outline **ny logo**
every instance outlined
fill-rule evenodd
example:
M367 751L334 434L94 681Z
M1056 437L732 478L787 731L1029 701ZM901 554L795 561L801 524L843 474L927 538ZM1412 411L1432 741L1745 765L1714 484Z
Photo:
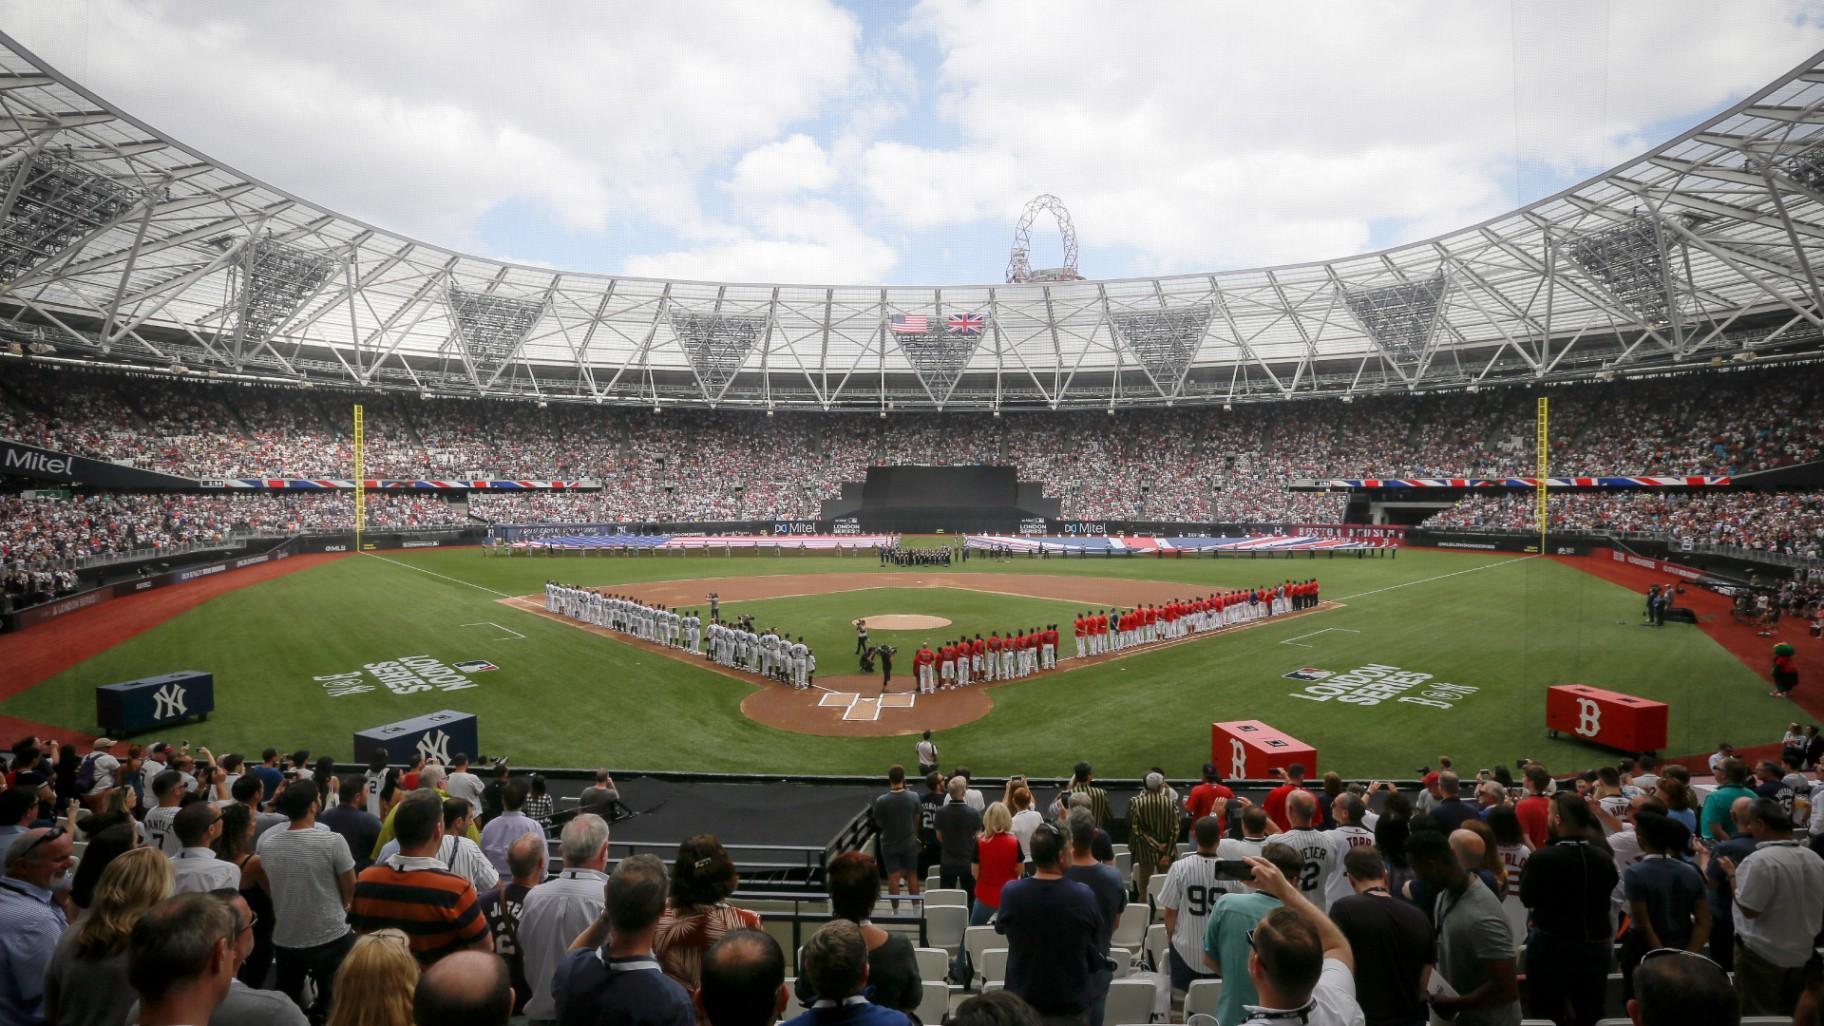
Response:
M1231 751L1232 761L1230 777L1246 779L1246 749L1242 742L1239 738L1231 738Z
M174 684L168 684L157 691L154 696L155 702L154 719L159 720L186 715L185 690Z
M440 729L427 733L420 738L416 746L416 751L428 761L434 761L448 766L450 760L449 747L451 738L445 731Z
M1578 735L1586 737L1595 737L1600 731L1601 708L1597 703L1589 699L1578 698L1579 712L1579 723L1575 731Z

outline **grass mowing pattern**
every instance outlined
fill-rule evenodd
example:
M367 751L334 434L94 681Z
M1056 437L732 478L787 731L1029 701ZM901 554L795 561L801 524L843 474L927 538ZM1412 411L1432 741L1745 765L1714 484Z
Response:
M1743 744L1778 738L1791 712L1741 663L1692 627L1640 628L1640 597L1564 564L1506 556L1407 551L1397 559L1019 559L1004 567L973 560L951 571L1071 574L1184 582L1186 595L1315 574L1346 608L996 689L992 715L941 736L947 763L966 763L983 773L1063 774L1077 758L1089 758L1103 775L1135 775L1153 765L1192 776L1207 756L1209 722L1261 718L1318 747L1323 766L1355 775L1403 775L1449 751L1466 771L1526 754L1555 767L1587 766L1603 757L1589 747L1543 736L1544 687L1581 681L1671 702L1671 752L1706 751L1724 736ZM512 595L541 592L547 575L587 585L754 574L853 572L876 566L865 557L679 556L491 559L471 549L344 559L220 597L8 700L5 713L73 728L93 727L93 685L182 669L214 671L218 711L208 721L173 732L220 752L299 747L347 758L352 730L449 707L479 714L484 749L529 765L870 774L912 759L912 738L841 739L797 735L754 724L737 710L750 685L506 607L486 590ZM1340 672L1372 663L1390 664L1479 690L1448 711L1393 703L1367 707L1289 697L1305 685L1281 675L1307 665ZM484 658L498 665L469 690L399 696L385 690L331 698L313 677L356 670L366 663L424 653L445 662ZM908 601L876 606L869 591L809 599L755 601L760 608L803 602L826 618L803 633L831 639L822 672L849 672L853 616L869 611L945 613L944 605L986 599L993 608L1054 603L951 591L907 591ZM504 641L495 629L461 624L495 622L526 636ZM920 571L880 570L883 588Z

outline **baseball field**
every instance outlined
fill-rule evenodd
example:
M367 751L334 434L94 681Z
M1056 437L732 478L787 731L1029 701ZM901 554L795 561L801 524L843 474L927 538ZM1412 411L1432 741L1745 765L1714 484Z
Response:
M1152 766L1191 776L1208 756L1211 721L1259 718L1318 748L1321 766L1353 776L1406 776L1446 752L1477 767L1527 756L1570 769L1599 760L1596 750L1545 735L1544 691L1552 683L1580 682L1670 702L1670 755L1704 752L1725 737L1741 745L1776 741L1796 709L1772 697L1753 657L1717 637L1721 625L1642 627L1640 593L1567 559L1407 550L1394 559L1020 559L936 568L880 568L872 557L733 555L488 558L473 548L296 559L291 570L242 586L217 581L220 593L176 615L120 626L140 597L81 612L83 634L19 634L0 643L13 676L0 715L75 731L94 731L94 685L188 668L216 674L216 713L179 735L219 752L302 747L348 759L352 731L447 708L478 714L484 754L510 754L517 764L715 771L872 774L911 758L915 732L936 727L944 760L988 773L1062 774L1083 757L1103 775L1135 775ZM986 689L881 702L879 676L857 673L852 619L904 614L950 621L932 629L873 633L900 648L893 691L911 690L911 651L923 642L1059 622L1070 655L1069 621L1079 609L1159 601L1313 575L1322 582L1322 609L1075 665ZM717 590L725 617L744 612L813 646L819 687L802 693L542 613L547 577L691 608ZM1396 696L1354 691L1359 668L1418 682ZM398 663L430 686L405 687Z

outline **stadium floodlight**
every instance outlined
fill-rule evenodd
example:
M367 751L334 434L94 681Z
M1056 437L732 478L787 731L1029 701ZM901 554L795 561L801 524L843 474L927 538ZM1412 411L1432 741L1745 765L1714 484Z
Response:
M56 255L96 229L125 215L144 194L54 154L42 152L28 156L15 200L0 223L0 282L12 282L36 265Z
M1779 169L1788 179L1813 192L1824 192L1824 142L1820 142L1789 156L1782 161Z
M1651 328L1668 326L1677 312L1669 250L1677 234L1647 215L1637 214L1624 223L1572 237L1565 248L1572 261L1609 294Z
M242 348L263 342L304 303L321 288L336 264L330 256L279 242L268 236L259 236L244 247L239 263L240 279L239 283L237 337Z
M1414 374L1423 373L1434 349L1442 300L1448 289L1448 278L1440 271L1424 279L1363 288L1343 287L1343 298L1346 306L1384 356L1398 368Z
M452 338L462 352L473 382L480 386L482 374L497 371L517 354L525 339L544 314L545 304L542 299L522 299L466 290L452 284L447 288L446 299L455 329Z
M682 311L675 308L668 311L673 332L697 377L704 399L714 402L722 398L751 351L766 335L769 321L765 315L741 315Z
M1215 311L1209 303L1199 305L1153 309L1111 311L1110 320L1118 339L1139 363L1161 396L1168 398L1176 395L1181 388L1185 376L1200 347Z

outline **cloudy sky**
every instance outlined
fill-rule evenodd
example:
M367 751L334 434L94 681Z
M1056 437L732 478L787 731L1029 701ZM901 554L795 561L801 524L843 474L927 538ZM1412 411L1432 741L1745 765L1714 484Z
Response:
M998 282L1021 207L1038 192L1059 194L1075 218L1082 248L1080 269L1093 278L1218 269L1346 255L1456 228L1556 191L1690 127L1824 48L1824 0L1306 0L985 2L981 0L814 0L512 3L487 0L0 0L0 28L113 103L219 160L339 211L442 246L567 269L707 279L832 283ZM1057 261L1057 236L1046 219L1035 233L1035 266Z

